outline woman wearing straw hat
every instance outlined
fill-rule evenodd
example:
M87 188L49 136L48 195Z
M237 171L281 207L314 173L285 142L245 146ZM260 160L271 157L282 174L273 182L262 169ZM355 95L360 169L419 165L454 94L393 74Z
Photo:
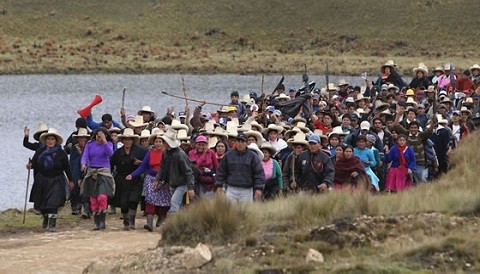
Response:
M72 174L73 181L75 185L73 189L71 190L69 198L71 203L72 215L79 215L83 204L84 206L84 212L83 216L88 219L91 215L89 201L89 196L84 199L81 197L80 184L83 178L81 170L81 159L86 143L90 136L86 128L78 128L77 132L71 135L71 143L74 145L70 147L70 158L69 163Z
M111 167L114 172L115 185L116 187L114 196L111 202L116 207L120 207L123 218L124 230L136 229L135 228L136 209L140 200L143 184L141 178L135 178L131 180L126 180L127 175L131 174L142 162L147 152L145 149L137 145L139 138L131 128L126 128L122 134L117 137L119 137L119 141L123 143L123 146L115 151L110 160Z
M161 129L153 133L148 139L150 144L153 145L144 158L141 165L124 179L130 181L144 173L146 174L143 183L143 189L144 191L146 204L145 211L147 222L144 228L151 232L153 229L153 218L156 213L158 217L155 227L159 227L161 223L165 220L168 211L170 207L171 194L169 188L165 185L161 185L155 182L155 177L160 168L160 164L162 160L164 150L163 147L163 141L161 137L164 133Z
M385 64L381 66L381 74L376 83L378 90L382 90L382 85L385 84L393 84L400 89L404 87L405 83L398 72L396 70L396 65L393 60L388 60Z
M412 89L416 90L422 87L425 89L430 85L430 82L427 76L428 72L428 70L424 63L419 63L418 67L417 67L413 69L414 77L411 81L408 86L411 90Z
M294 135L294 137L287 140L287 143L292 146L293 151L286 157L283 164L282 173L282 179L289 189L294 190L297 188L297 181L294 176L295 162L297 156L301 154L305 150L309 143L306 140L306 136L304 132L299 132Z
M277 194L282 195L283 193L284 185L281 168L279 162L272 158L277 152L275 148L268 142L263 142L260 148L264 155L264 157L261 162L264 171L265 177L265 187L263 193L263 197L266 199L270 199L274 198Z
M83 184L82 196L90 198L91 209L94 216L94 230L105 229L105 218L107 210L107 198L113 196L114 190L114 184L113 177L111 173L109 158L113 155L113 144L106 128L101 127L93 131L91 140L87 142L81 160L81 171L86 173Z
M48 228L52 232L56 232L56 221L59 208L65 204L66 198L66 186L67 182L65 178L65 173L69 181L68 185L71 190L74 186L72 179L72 175L68 161L67 155L61 146L63 139L54 128L50 128L49 130L41 135L39 139L44 146L37 150L31 161L31 165L37 172L34 179L37 185L36 189L32 189L30 200L34 202L41 213L43 217L42 228Z
M29 149L35 151L44 145L39 142L39 138L41 134L47 132L48 128L46 124L42 123L40 123L37 128L37 130L34 135L34 140L38 141L33 143L29 142L29 137L30 131L28 127L24 127L24 134L23 145L24 147Z
M197 180L196 185L196 194L201 197L210 198L214 198L215 194L215 184L214 186L215 179L214 175L218 167L218 162L214 151L208 148L208 138L202 135L198 135L195 140L195 148L189 151L188 155L191 161L198 169L201 173Z

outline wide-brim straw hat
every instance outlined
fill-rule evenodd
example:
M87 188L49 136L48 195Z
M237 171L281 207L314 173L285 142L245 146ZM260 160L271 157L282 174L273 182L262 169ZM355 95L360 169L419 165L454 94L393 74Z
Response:
M467 107L463 106L462 106L460 110L461 113L466 113L470 116L472 114L472 110L471 112Z
M165 134L160 137L170 148L176 148L180 146L180 143L178 139L177 141L177 131L171 128L169 128L165 133Z
M451 104L453 105L453 101L449 100L451 99L447 97L445 99L440 102L440 104L448 104L446 103Z
M150 130L146 129L145 129L143 130L142 130L139 138L142 139L148 138L147 139L151 136L151 134Z
M236 122L232 121L228 121L226 127L226 135L227 133L228 137L235 138L238 136L238 124Z
M87 129L85 128L79 128L77 134L73 134L72 137L75 138L83 137L90 138L91 136Z
M263 127L263 126L256 121L252 121L250 124L252 128L252 130L256 130L260 132L262 132L264 128Z
M36 141L40 141L39 140L40 135L48 131L48 126L44 123L39 123L39 125L37 126L37 130L34 134L33 137Z
M328 138L327 136L323 134L323 131L319 129L315 129L313 133L314 134L318 135L319 136L323 139L328 139Z
M43 144L45 145L46 143L46 138L49 136L54 136L56 139L56 145L60 145L63 143L63 139L61 135L58 134L57 130L53 128L49 128L47 132L42 133L39 138L39 141Z
M135 131L131 128L125 128L123 131L123 133L117 136L120 143L121 142L122 142L124 138L132 138L136 144L138 142L140 137L133 132Z
M171 128L175 130L178 130L183 129L188 131L188 126L186 124L182 124L179 120L173 119L175 120L172 120L170 127Z
M248 137L251 136L255 138L256 140L256 144L260 147L263 142L263 137L261 133L257 131L251 130L247 131L243 133Z
M213 132L215 128L215 121L209 121L204 124L203 129L202 127L199 131L200 133L207 132Z
M443 117L441 114L438 114L436 115L437 121L439 124L448 124L448 120L444 118Z
M473 101L472 97L467 97L462 103L462 105L469 105L467 106L473 105Z
M290 100L290 96L289 96L284 93L281 94L277 96L277 100L279 100L284 99L288 101Z
M188 134L187 130L183 129L179 129L177 132L177 139L181 141L185 141L190 140L190 136L188 136Z
M438 71L443 73L444 75L445 72L442 66L437 66L432 72L434 73Z
M349 132L344 132L341 127L342 126L337 126L333 128L331 133L328 134L329 137L330 135L336 133L334 134L345 136L349 135Z
M386 109L388 109L390 105L387 103L380 100L376 100L375 103L375 108L377 112L381 112L385 110Z
M292 136L294 136L299 133L306 133L304 132L300 129L301 128L295 127L290 130L289 130L284 133L284 138L288 140L289 139L294 137Z
M300 121L296 123L295 127L298 128L305 133L311 132L309 131L311 130L307 127L305 122L300 122Z
M342 86L348 85L347 86L350 84L344 79L341 79L338 84L339 87Z
M417 106L418 104L414 99L413 97L408 97L406 102L406 106L407 105Z
M115 133L119 134L123 131L119 128L117 127L113 127L107 130L109 131L107 132L111 133Z
M382 115L393 116L393 115L388 108L378 114L381 116Z
M268 124L268 127L263 129L262 133L267 135L271 132L269 131L275 131L280 134L281 133L285 130L284 129L282 126L278 126L274 124L270 124L269 126Z
M476 64L475 63L472 67L471 66L469 70L471 71L471 72L476 69L479 70L480 70L480 65Z
M151 134L149 138L149 143L152 144L154 143L154 140L160 137L166 133L161 129L159 128L153 128Z
M333 83L328 83L327 87L327 91L338 91L338 87Z
M392 60L388 60L386 63L381 66L382 71L385 67L389 67L394 68L395 66L395 62Z
M417 67L413 69L413 73L415 74L419 71L421 71L425 74L424 75L428 74L428 69L425 65L424 63L419 63L418 67Z
M272 146L273 145L268 142L261 142L263 143L259 146L260 150L265 150L269 151L270 155L270 156L274 156L277 152L276 148Z
M144 112L147 112L152 114L155 115L155 111L152 110L151 107L146 105L147 106L143 106L142 109L138 110L137 115L141 115L143 111Z
M127 122L130 126L135 127L144 127L148 125L148 123L145 123L143 119L143 116L139 115L136 115L134 120L132 121Z
M356 102L363 100L367 100L368 102L369 98L368 97L364 97L363 94L359 93L357 96L357 99L356 97L355 102Z
M295 134L293 138L289 138L287 141L288 144L292 144L293 145L298 144L306 146L308 145L308 141L306 139L306 134L302 133L304 132L300 132L296 134Z
M205 133L213 136L217 136L223 138L228 138L228 136L226 132L222 127L218 126L212 131L205 131Z
M209 137L208 142L208 147L212 149L213 148L215 147L219 140L216 136L211 136L213 137Z

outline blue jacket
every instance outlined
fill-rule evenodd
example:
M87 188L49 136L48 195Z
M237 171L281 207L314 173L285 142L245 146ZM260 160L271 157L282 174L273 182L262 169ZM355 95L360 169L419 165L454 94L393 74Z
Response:
M87 122L87 126L92 130L94 130L100 127L105 127L105 125L103 123L103 122L98 123L93 120L92 115L89 115L86 120ZM122 128L123 128L119 123L113 120L112 123L113 127Z
M385 163L392 163L392 167L399 167L400 165L400 153L398 149L398 146L393 146L387 154L385 158ZM412 148L408 146L404 154L405 160L406 160L406 164L408 169L413 170L415 167L416 160L414 152Z

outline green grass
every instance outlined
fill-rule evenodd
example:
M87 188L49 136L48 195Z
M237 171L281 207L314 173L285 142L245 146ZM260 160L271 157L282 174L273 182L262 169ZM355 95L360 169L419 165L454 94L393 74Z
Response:
M186 211L169 218L162 228L162 240L167 245L194 245L200 241L215 246L229 246L233 251L218 255L222 262L217 270L230 269L235 265L235 270L256 269L284 269L288 272L312 271L346 273L415 273L433 270L442 272L473 271L479 267L480 256L477 239L480 207L480 186L477 182L478 173L471 168L471 163L480 161L480 149L477 144L480 133L476 132L461 145L451 156L454 167L450 172L438 180L394 195L372 195L364 191L352 193L345 191L333 191L327 194L311 196L307 195L295 195L265 203L254 203L245 207L231 204L224 199L195 203ZM304 264L306 251L312 247L325 255L325 263L321 265Z
M480 7L480 2L464 0L431 0L395 1L355 0L289 1L283 0L249 1L191 1L120 0L114 1L31 0L25 1L3 0L0 9L6 9L6 15L0 14L0 72L6 73L97 72L183 72L204 73L221 72L244 73L300 73L302 63L307 63L312 73L323 73L325 61L329 61L332 73L343 74L358 74L364 71L377 74L379 66L391 57L396 60L401 70L410 74L412 68L422 61L431 67L451 61L461 68L470 67L476 60L476 45L470 39L479 35L476 12ZM211 35L205 35L213 30L217 31Z

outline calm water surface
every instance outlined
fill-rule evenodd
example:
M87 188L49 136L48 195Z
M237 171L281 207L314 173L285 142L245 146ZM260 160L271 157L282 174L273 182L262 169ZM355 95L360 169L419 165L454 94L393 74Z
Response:
M120 118L119 112L123 87L127 88L125 103L127 114L133 114L144 105L149 105L160 115L164 114L168 106L176 106L176 112L185 105L183 100L165 96L160 92L165 91L171 93L182 94L181 75L29 75L25 76L0 76L0 94L3 99L0 109L0 210L11 208L23 208L27 177L27 171L25 166L29 157L33 156L34 152L22 147L23 127L28 126L31 130L30 141L33 141L33 135L39 122L45 122L48 126L56 128L65 140L75 128L75 121L78 116L76 110L89 104L96 93L100 94L103 98L103 102L95 107L92 112L94 119L100 121L101 114L110 113L117 122ZM184 75L189 97L220 103L228 103L230 91L238 90L241 96L253 90L260 93L261 83L261 76L226 75ZM284 84L288 87L293 86L299 88L302 84L300 75L285 76ZM281 76L265 76L264 91L270 92L279 80ZM352 85L361 85L361 77L340 77L330 76L330 82L338 82L340 78L346 78ZM311 76L310 80L316 81L318 85L325 86L325 76ZM214 111L219 107L208 105L204 108L208 111ZM196 106L196 102L190 102L190 106ZM29 191L33 181L31 177ZM29 208L34 205L27 203Z

